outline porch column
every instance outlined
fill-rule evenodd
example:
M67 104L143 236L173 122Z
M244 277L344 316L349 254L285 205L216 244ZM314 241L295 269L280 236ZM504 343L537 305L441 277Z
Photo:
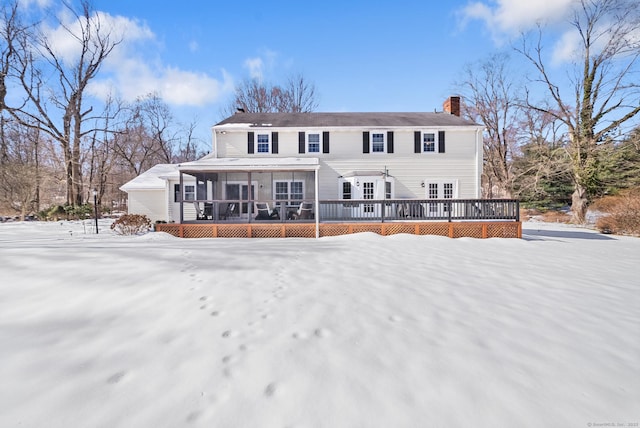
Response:
M252 176L251 171L248 171L247 197L247 210L248 222L251 223L252 221L252 205L254 196L252 190ZM242 211L242 203L241 201L239 206L240 214ZM242 191L240 188L240 198L242 201Z
M319 238L319 218L320 214L319 195L318 173L318 169L317 167L314 171L314 175L315 197L315 205L316 209L315 220L315 230L316 238Z
M180 195L179 199L180 203L180 224L182 224L184 220L183 211L183 202L184 194L183 173L184 172L180 171L179 178L179 185Z

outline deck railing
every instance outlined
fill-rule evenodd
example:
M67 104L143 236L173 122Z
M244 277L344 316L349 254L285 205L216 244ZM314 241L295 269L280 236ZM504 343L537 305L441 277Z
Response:
M519 221L519 201L512 199L389 199L385 200L323 200L319 202L319 211L315 206L303 216L294 215L299 201L220 201L196 201L194 206L201 206L199 214L194 213L193 218L185 216L184 221L224 223L263 222L315 222L315 216L319 214L319 222L369 222L410 221L460 221L505 220ZM278 214L268 217L258 216L253 202L268 202L271 211ZM189 206L187 201L183 203L185 207Z
M390 199L388 200L352 200L348 202L342 200L320 201L320 220L325 221L376 221L383 222L387 221L428 220L451 221L474 220L510 220L519 221L519 200L449 199L428 199L420 200Z

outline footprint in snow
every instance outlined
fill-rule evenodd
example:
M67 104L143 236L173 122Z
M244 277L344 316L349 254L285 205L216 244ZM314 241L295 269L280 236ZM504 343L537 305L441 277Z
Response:
M323 328L319 328L314 331L314 335L317 337L322 338L330 337L331 333L328 329Z
M274 396L276 393L278 389L278 386L274 381L266 386L264 393L265 396L269 398Z
M195 422L200 418L202 414L198 411L193 411L195 412L192 412L187 415L186 422L191 423Z
M125 377L126 373L125 371L121 371L112 375L107 379L107 383L112 384L116 384L118 383Z

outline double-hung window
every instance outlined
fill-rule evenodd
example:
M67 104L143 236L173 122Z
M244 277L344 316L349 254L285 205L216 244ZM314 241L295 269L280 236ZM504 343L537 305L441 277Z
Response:
M308 153L319 153L320 151L321 134L319 133L308 133L307 135L307 139Z
M268 133L266 134L257 134L257 153L270 153L270 137Z
M287 201L293 205L301 203L304 199L304 188L303 181L274 181L274 200L280 200Z
M380 132L375 131L371 133L371 153L385 153L385 132Z
M432 132L424 132L422 135L422 151L425 152L435 152L436 150L436 134Z
M187 201L191 201L195 200L195 185L185 185L184 188L184 200Z

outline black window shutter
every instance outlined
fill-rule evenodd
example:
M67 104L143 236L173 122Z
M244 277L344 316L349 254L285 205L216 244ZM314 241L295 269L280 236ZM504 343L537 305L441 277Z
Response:
M387 134L387 153L394 153L394 132L392 131L388 131Z
M329 133L328 131L324 131L323 134L323 147L322 152L325 153L330 153L329 137Z
M414 153L421 153L421 132L419 131L415 131L414 134Z
M174 202L180 202L181 198L180 184L174 184Z
M279 150L278 143L278 132L272 132L272 153L274 154L278 154L278 148Z
M304 154L305 152L305 147L306 143L305 132L299 132L299 152L300 154Z
M438 134L438 152L441 153L445 153L445 131L439 131Z
M248 132L248 149L247 149L249 154L253 154L254 152L254 132Z
M365 131L363 133L363 153L369 153L369 142L370 138L369 136L369 132Z

